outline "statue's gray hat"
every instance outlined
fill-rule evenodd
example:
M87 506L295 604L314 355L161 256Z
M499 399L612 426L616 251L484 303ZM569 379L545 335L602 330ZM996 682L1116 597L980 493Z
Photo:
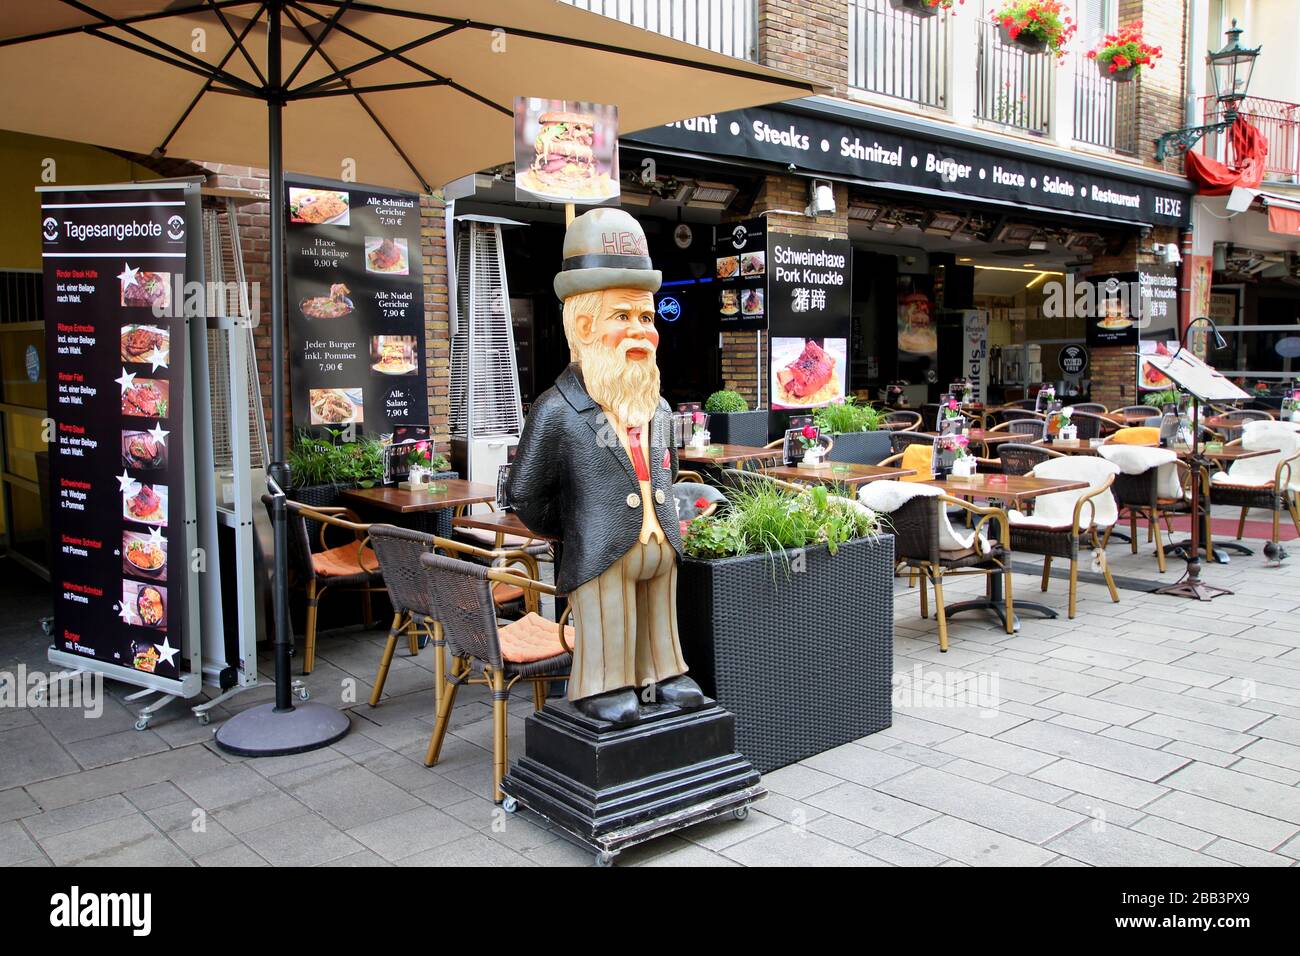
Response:
M563 266L554 281L555 292L561 300L584 293L617 288L635 289L655 292L661 287L661 271L653 269L644 233L638 222L624 210L610 207L598 207L576 217L567 229L563 245Z

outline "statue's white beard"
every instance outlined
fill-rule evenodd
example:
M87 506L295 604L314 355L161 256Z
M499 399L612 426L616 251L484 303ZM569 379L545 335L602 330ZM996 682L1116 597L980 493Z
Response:
M614 414L625 427L643 426L650 422L660 401L660 376L654 356L654 347L643 340L625 339L613 349L598 340L588 345L578 345L578 360L588 394L607 412ZM649 357L635 361L627 358L625 352L635 347L651 352Z

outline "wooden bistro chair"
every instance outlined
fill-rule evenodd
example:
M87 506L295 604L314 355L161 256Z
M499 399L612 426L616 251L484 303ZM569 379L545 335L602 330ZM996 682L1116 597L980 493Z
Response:
M548 682L569 678L574 645L574 629L566 624L567 608L558 624L545 620L535 611L503 626L498 625L492 585L505 584L529 592L536 603L540 594L556 594L552 586L505 568L493 568L436 553L425 553L419 559L428 579L426 585L451 658L449 671L438 670L437 717L424 764L431 767L437 764L459 687L464 684L483 684L491 689L494 728L493 741L493 797L500 804L504 796L499 786L508 766L508 701L511 688L520 681L532 684L535 710L545 705Z
M895 559L920 574L920 611L923 618L929 618L927 581L933 586L940 651L948 651L948 633L943 590L944 579L957 576L985 575L991 596L991 575L1002 574L1003 579L1007 634L1014 633L1011 556L1008 519L1004 509L980 507L966 501L945 495L935 486L878 480L865 485L859 492L859 501L874 512L886 514L895 539ZM961 533L952 527L948 514L951 508L960 508L976 519L972 532ZM995 521L999 527L996 537L990 536L985 527Z
M1088 488L1043 495L1034 499L1034 512L1032 516L1013 509L1008 511L1012 552L1042 555L1044 559L1041 590L1047 592L1053 558L1069 560L1068 618L1075 618L1078 578L1078 558L1081 544L1091 549L1099 565L1113 602L1118 603L1119 595L1105 558L1105 550L1099 537L1114 525L1118 517L1118 508L1111 489L1120 468L1112 463L1096 456L1061 456L1039 464L1027 474L1037 478L1088 481Z
M419 564L420 556L440 550L492 566L522 568L525 577L539 577L536 555L524 549L485 549L460 540L445 539L411 529L376 523L370 527L371 543L384 575L394 614L369 701L372 707L379 706L399 638L405 633L412 656L418 655L422 637L430 641L434 649L436 673L445 673L445 644L427 585L428 577ZM522 602L525 612L538 609L528 603L526 591L519 587L498 583L493 586L492 594L498 613ZM435 678L435 695L441 688L442 681Z
M1277 449L1277 453L1234 461L1226 472L1217 472L1211 477L1210 487L1214 503L1241 507L1236 540L1243 538L1247 514L1252 507L1271 511L1272 523L1271 541L1265 546L1265 555L1271 560L1280 560L1282 553L1279 538L1281 513L1286 510L1300 535L1300 437L1287 422L1260 421L1244 425L1243 437L1224 446L1251 449Z
M349 509L336 506L313 508L288 499L286 503L288 524L290 588L303 588L306 599L306 617L303 660L303 674L310 674L314 668L319 604L328 590L361 593L366 626L373 622L371 594L386 591L378 559L369 543L369 525L361 523L357 515ZM312 552L308 522L314 522L319 529L320 550ZM350 540L330 546L328 536L331 529L344 533ZM272 503L271 495L264 495L262 499L269 511Z

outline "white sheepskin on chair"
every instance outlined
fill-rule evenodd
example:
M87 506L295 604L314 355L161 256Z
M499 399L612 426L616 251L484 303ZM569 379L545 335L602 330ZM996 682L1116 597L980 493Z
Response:
M1119 466L1102 458L1089 456L1068 456L1050 459L1035 466L1031 473L1035 477L1046 479L1088 481L1088 488L1043 495L1034 499L1034 514L1028 515L1014 509L1007 512L1012 525L1041 528L1069 528L1073 525L1074 510L1080 498L1095 491L1120 472ZM1091 499L1092 509L1085 505L1080 514L1081 529L1086 529L1091 521L1101 530L1112 526L1118 518L1118 509L1113 495L1108 488L1103 494Z
M893 513L916 497L938 498L944 494L940 488L922 483L882 480L868 483L860 489L858 496L861 503L874 512L882 514ZM935 501L939 514L939 551L963 551L974 546L975 533L958 533L951 525L946 510L941 502ZM986 536L981 535L981 548L987 550L988 545Z
M1176 465L1177 455L1170 449L1114 444L1104 444L1097 449L1100 456L1118 466L1120 473L1139 476L1152 468L1158 468L1157 483L1159 498L1178 499L1184 496Z
M1212 483L1240 486L1261 487L1271 487L1275 479L1276 470L1279 463L1294 456L1300 443L1300 435L1296 432L1292 423L1260 420L1248 422L1242 429L1242 447L1247 450L1266 450L1277 449L1275 453L1234 461L1227 472L1217 472L1212 477ZM1300 462L1292 465L1289 487L1292 491L1300 493Z

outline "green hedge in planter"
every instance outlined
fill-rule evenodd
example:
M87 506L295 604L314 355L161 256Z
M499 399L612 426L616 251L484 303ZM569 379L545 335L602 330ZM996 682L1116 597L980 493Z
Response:
M764 445L768 440L768 414L766 410L749 410L746 399L736 391L725 390L712 393L704 403L704 411L710 414L709 427L711 441L715 444L734 444L755 447Z

